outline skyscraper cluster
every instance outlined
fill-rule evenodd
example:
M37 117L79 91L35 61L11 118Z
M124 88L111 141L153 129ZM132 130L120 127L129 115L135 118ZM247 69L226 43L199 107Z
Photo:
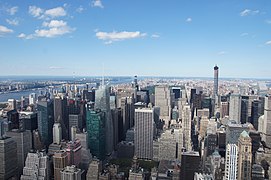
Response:
M98 82L94 83L65 82L57 87L49 88L46 93L38 94L30 94L28 98L21 98L22 102L17 103L15 99L9 99L7 107L2 109L0 120L0 179L61 179L77 180L84 179L167 179L196 180L204 179L225 180L243 180L266 179L271 176L270 164L271 166L271 95L264 93L255 85L234 82L228 85L228 81L219 80L218 74L219 66L214 66L214 79L208 80L145 79L139 80L137 76L129 83L118 84L109 86L103 78L102 84Z

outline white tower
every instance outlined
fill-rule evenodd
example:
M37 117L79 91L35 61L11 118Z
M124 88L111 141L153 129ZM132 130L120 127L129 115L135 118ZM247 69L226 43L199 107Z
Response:
M53 143L57 144L61 144L60 143L62 139L62 131L61 124L59 123L55 123L53 127Z

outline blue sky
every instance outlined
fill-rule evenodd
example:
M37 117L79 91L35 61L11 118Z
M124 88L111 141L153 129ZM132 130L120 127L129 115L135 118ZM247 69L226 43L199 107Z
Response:
M209 77L213 76L213 67L216 63L220 68L220 76L225 77L271 78L271 0L254 1L248 0L153 0L70 0L42 1L26 0L22 1L14 0L0 0L0 75L70 75L74 74L80 76L98 76L102 74L104 65L105 75L115 76L124 75L131 76L136 74L140 76L178 76Z

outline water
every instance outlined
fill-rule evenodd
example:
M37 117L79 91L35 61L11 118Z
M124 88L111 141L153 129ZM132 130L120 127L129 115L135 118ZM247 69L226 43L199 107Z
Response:
M14 99L19 100L21 99L21 95L22 96L28 97L30 95L28 94L34 93L39 94L41 93L39 92L43 90L27 90L28 91L15 92L11 92L3 94L0 94L0 102L7 102L9 98L10 99Z

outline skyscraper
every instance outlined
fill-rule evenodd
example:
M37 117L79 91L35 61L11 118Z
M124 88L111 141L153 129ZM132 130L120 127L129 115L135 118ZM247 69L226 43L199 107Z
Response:
M226 152L226 156L225 173L225 180L237 180L237 174L238 158L238 146L235 144L228 144L227 147Z
M271 137L270 139L271 133L271 95L267 95L265 98L264 114L263 129L263 133L262 140L265 141L266 145L269 147L271 147Z
M214 86L213 93L214 97L218 95L218 75L219 71L218 73L219 69L217 65L214 67Z
M53 143L57 144L61 144L60 143L62 139L62 131L61 124L59 123L54 123L53 128Z
M95 96L95 109L101 109L105 114L105 137L106 145L105 149L107 154L110 154L113 150L113 126L111 113L110 106L110 88L104 85L101 85L97 91L96 89Z
M17 148L16 143L12 138L8 137L3 137L1 134L0 137L0 179L8 179L14 177L16 177L17 173L17 155L16 157L17 152Z
M246 131L243 131L240 136L238 140L238 176L238 180L251 180L252 162L252 146L251 139L249 135Z
M52 133L53 127L54 118L53 113L53 102L49 100L41 100L43 101L38 101L37 107L38 115L38 130L41 136L41 139L44 145L48 146L47 147L52 143L53 139L53 131Z
M62 131L62 135L63 139L69 140L69 123L68 119L67 102L67 98L63 96L62 97L58 96L57 95L54 99L54 121L60 123L61 125Z
M191 109L189 105L187 104L183 107L182 112L183 110L182 115L182 124L184 136L184 143L183 143L185 148L186 148L187 151L191 151L192 149L191 140L192 142L191 135L192 124L191 119Z
M169 122L171 119L171 110L172 98L172 93L169 87L167 86L156 86L155 89L155 106L160 107L160 119L166 120L165 121L166 126L168 126Z
M230 98L229 111L229 118L230 120L234 120L238 123L242 122L241 121L240 118L241 120L241 95L239 94L231 94Z
M98 109L98 110L87 109L87 120L86 125L87 123L88 141L89 141L88 144L90 150L93 156L96 156L100 160L104 160L106 153L105 145L106 141L105 136L105 113L102 111Z
M54 180L59 180L61 179L61 175L60 171L65 168L68 164L68 156L66 151L65 150L62 150L57 152L53 155L54 175Z
M154 125L154 112L153 108L143 108L141 109L135 109L135 154L138 158L147 159L152 159L153 157L153 135L154 129L153 131Z

